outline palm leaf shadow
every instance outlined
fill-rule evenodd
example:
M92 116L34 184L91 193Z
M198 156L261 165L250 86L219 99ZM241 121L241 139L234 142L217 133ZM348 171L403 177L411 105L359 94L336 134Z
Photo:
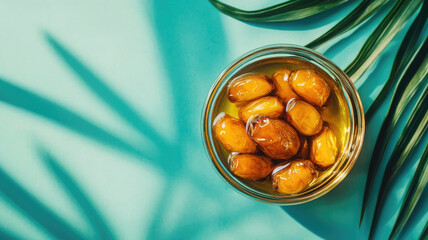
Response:
M395 239L398 235L403 229L406 224L408 225L412 216L417 217L416 220L423 219L423 216L414 216L418 213L425 213L424 208L418 209L423 205L424 199L423 197L424 189L428 190L426 187L428 178L428 145L426 145L424 151L419 159L417 166L409 186L408 187L404 196L403 202L401 204L399 209L398 214L389 237L389 239Z
M428 187L424 187L426 188L423 190L418 202L416 204L409 218L406 222L397 238L400 239L401 237L405 238L406 236L410 236L407 234L413 232L410 230L415 230L416 226L421 223L421 220L426 219L426 215L428 208ZM421 239L428 239L428 236L424 238L418 238ZM423 232L423 229L419 229L419 231ZM428 221L426 221L427 226L428 225ZM422 228L424 227L422 224Z
M100 239L116 239L116 238L105 221L92 202L81 189L78 184L73 178L58 162L53 156L44 149L39 148L39 153L46 166L55 177L62 186L69 196L75 203L79 207L81 211L87 218L87 219L92 226L99 240Z
M419 240L421 240L428 239L428 221L427 221L419 237Z
M201 111L205 93L189 91L189 87L199 84L204 84L199 88L208 90L212 82L209 78L215 79L213 75L201 77L201 73L205 74L214 72L213 67L220 62L224 62L226 50L225 44L226 40L222 27L210 28L220 20L216 10L203 5L209 5L208 1L196 1L192 3L192 8L183 8L183 12L176 9L189 4L184 0L179 1L151 0L149 4L153 7L149 10L143 8L143 15L149 15L154 25L153 29L156 40L159 44L159 51L163 59L163 68L167 75L168 83L171 89L172 117L175 125L179 130L177 134L177 140L169 151L164 151L164 158L170 158L172 163L176 162L179 166L167 175L170 179L154 208L155 208L145 239L168 239L168 237L178 236L175 231L171 234L163 233L165 219L169 209L165 206L171 205L170 193L177 187L179 178L183 178L184 173L188 178L193 178L196 174L189 174L189 164L185 164L186 159L191 161L202 159L186 158L186 148L192 147L192 151L199 151L203 147L195 146L202 143L199 137L200 129L198 124L200 120L199 115L195 115L193 111ZM196 186L207 194L217 194L214 192L210 192L210 188L202 186L210 184L206 179L193 179ZM189 218L182 217L179 221L188 222ZM203 229L193 228L191 231L198 232ZM198 53L198 57L194 53L190 56L189 52ZM197 105L198 109L191 109ZM193 114L182 114L189 112ZM207 43L206 39L211 39ZM208 26L205 24L213 24Z
M8 230L1 228L0 229L0 239L7 240L17 240L19 239L16 235L12 233Z
M87 67L62 44L49 33L45 32L44 35L45 39L52 48L58 57L77 75L79 80L86 85L93 94L99 98L117 114L121 118L132 126L142 134L142 135L147 137L156 143L160 149L167 144L159 133L150 125L148 121L144 119L123 99L110 88L103 80Z
M79 232L62 218L54 213L34 196L26 190L10 176L0 168L0 193L2 193L5 198L19 210L29 217L34 223L42 227L46 232L59 239L84 239L80 232Z
M20 108L32 113L40 116L58 124L68 129L101 143L108 145L127 152L142 158L146 158L150 159L151 157L124 140L99 127L94 123L74 112L37 94L21 88L0 78L0 101L4 102L18 108Z

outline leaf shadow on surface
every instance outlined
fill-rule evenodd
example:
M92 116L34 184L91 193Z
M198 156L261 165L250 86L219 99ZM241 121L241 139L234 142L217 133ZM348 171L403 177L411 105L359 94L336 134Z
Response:
M142 135L152 140L161 148L167 145L160 134L149 123L146 119L142 118L138 112L134 109L110 87L105 82L105 81L98 76L74 55L61 43L50 34L48 32L44 32L44 36L46 40L51 47L62 62L73 71L80 81L96 96L101 99L103 103L104 103L113 110L113 112L136 129Z
M355 231L356 222L355 218L357 211L353 208L349 206L350 202L355 199L358 194L355 189L358 185L358 178L362 173L355 172L354 170L337 186L330 192L318 199L302 204L291 206L285 206L281 207L283 210L313 233L324 239L356 239L356 235L354 238L349 238L349 233ZM332 212L336 212L337 210L336 217L332 216ZM331 216L327 218L324 216Z
M298 20L282 22L264 23L259 23L249 22L237 20L249 25L263 28L280 30L301 31L315 29L326 25L336 20L337 20L338 14L346 13L351 11L359 3L356 1L349 1L332 8L328 10L306 18Z
M43 228L46 232L59 239L84 239L84 237L72 226L59 216L57 215L23 187L4 171L0 167L0 191L3 195L5 199L9 201L16 209L20 211L36 224Z
M98 239L116 239L111 229L107 224L103 217L96 208L96 207L86 194L82 190L81 188L75 180L58 162L55 158L42 147L38 147L38 151L41 158L48 169L57 180L58 183L61 184L63 190L68 194L69 198L73 200L76 205L81 211L91 225Z
M8 230L6 229L0 228L0 239L7 240L16 240L20 239L19 237L12 233Z
M191 167L194 161L201 161L205 157L205 153L198 151L203 148L200 132L200 116L206 95L218 72L226 56L226 41L218 11L207 1L198 1L192 2L192 8L185 7L188 3L184 0L173 1L161 0L152 0L148 9L143 7L142 16L148 15L153 23L153 32L159 47L159 53L162 58L163 68L166 74L167 83L172 91L168 95L172 104L172 111L170 115L177 130L177 140L170 150L164 152L163 157L180 164L180 168L173 171L174 179L165 186L153 212L147 235L143 238L152 239L159 239L178 238L175 234L181 230L174 227L171 231L165 233L165 218L169 213L167 207L174 203L170 198L170 194L179 185L178 179L188 178L196 187L209 196L215 195L209 181L194 173ZM202 155L198 158L193 156L189 157L188 148ZM181 225L193 219L184 217L179 219ZM203 232L203 228L192 228L191 230L195 236L199 230ZM206 92L200 90L206 88Z
M190 84L191 79L195 83L199 82L193 79L192 69L209 66L218 68L211 71L215 74L225 66L212 66L217 61L224 64L221 54L213 56L213 52L206 47L200 49L201 43L213 36L219 37L211 40L210 46L220 50L218 52L223 54L227 51L224 36L223 29L210 29L216 32L210 34L192 29L192 24L199 22L197 13L203 15L197 5L190 14L177 11L182 2L170 4L160 1L153 0L151 12L154 32L160 47L160 52L163 57L168 79L172 89L177 90L172 93L175 115L177 117L181 109L189 109L188 105L192 102L194 95L189 95L180 85ZM326 215L331 215L331 209L346 211L359 203L353 203L346 205L341 205L339 209L337 203L343 201L343 195L356 194L355 187L361 173L354 168L350 175L328 195L311 203L283 208L290 216L309 230L320 237L329 238L332 232L339 232L342 237L347 236L351 228L357 225L357 218L358 210L351 212L346 212L345 220L339 218L335 223L324 219ZM149 230L148 238L172 237L178 230L163 234L164 228L164 219L168 212L166 206L171 204L168 199L169 191L174 188L173 183L169 183L157 204ZM189 127L186 118L179 118L175 118L180 131L179 139L185 136ZM209 56L209 62L202 60L193 65L189 63L190 59L185 58L190 54L186 51L197 52L199 56ZM210 19L210 23L217 26L221 26L218 17L212 20L205 12L205 17ZM185 225L185 228L189 231L200 231L202 230ZM207 80L206 87L207 91L212 83ZM197 39L201 34L209 34L203 38ZM303 24L296 20L296 28ZM187 145L190 139L188 138L182 144ZM177 161L183 161L180 156L176 156ZM186 222L186 218L182 217L179 221ZM320 208L320 204L331 207ZM219 16L218 12L213 16ZM192 44L194 41L200 44ZM358 201L359 197L353 197ZM177 66L178 61L181 65ZM190 18L189 22L185 21Z
M282 209L308 229L322 238L329 239L358 239L358 234L350 238L349 233L357 231L358 225L358 219L359 209L354 206L359 206L361 201L361 188L363 179L366 174L366 169L370 155L373 150L374 145L371 141L378 135L378 129L371 130L376 123L367 123L365 138L363 146L360 155L352 169L343 181L332 190L320 198L310 202L299 205L282 207ZM387 63L382 62L382 67L376 68L372 74L380 77L383 73L382 69L393 62ZM331 217L326 219L321 216L332 216L332 211L341 211L335 214L340 216L331 221ZM369 104L371 99L366 99L365 104ZM387 54L381 56L386 58ZM355 190L360 188L360 191ZM332 235L333 231L336 234Z
M19 87L1 78L0 79L0 101L29 112L56 123L74 132L87 137L97 142L102 143L117 149L122 150L135 156L141 159L151 159L151 157L126 141L116 136L87 119L77 113L32 92Z
M414 173L414 169L411 168L418 163L420 157L414 149L408 156L406 161L392 182L391 186L384 199L382 205L383 207L380 213L377 222L378 226L374 232L369 235L371 239L386 239L391 232L392 226L387 224L392 220L395 220L403 200L405 192L401 193L400 188L404 188L407 189ZM407 221L407 222L402 231L403 232L413 230L419 222L413 221ZM376 201L371 201L367 212L370 217L377 211L375 210ZM361 228L367 230L369 233L372 222L374 221L364 221ZM419 209L425 208L424 214L426 213L427 207L420 204ZM428 200L428 199L421 195L420 202ZM419 144L419 147L424 146L428 143L425 140L424 143ZM419 221L423 219L423 215L419 217ZM413 214L410 216L417 215L419 214Z
M380 91L379 87L383 86L387 77L384 72L389 72L392 66L393 59L395 54L394 50L386 49L384 53L382 54L374 65L370 70L372 70L368 75L366 79L370 79L370 81L364 81L360 87L358 87L358 92L362 101L364 110L367 111L372 103L377 94L373 96L374 91Z
M409 233L411 233L411 230L421 222L424 218L428 221L427 217L426 219L426 214L428 210L428 188L425 188L421 196L412 213L399 234L397 239L410 239Z

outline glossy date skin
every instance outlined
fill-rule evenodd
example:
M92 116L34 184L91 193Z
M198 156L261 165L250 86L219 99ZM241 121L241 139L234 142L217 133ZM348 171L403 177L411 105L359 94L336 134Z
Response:
M273 164L272 160L266 157L258 155L248 154L230 154L228 161L230 169L235 175L247 180L258 180L262 179L266 177L270 174L273 169L274 164Z
M317 172L315 169L313 163L307 160L298 159L291 162L277 166L272 173L272 185L275 191L285 194L294 194L299 193L306 189L310 184L317 176Z
M246 153L253 153L257 152L256 144L251 140L246 131L246 127L240 120L233 118L229 115L224 113L220 113L214 121L213 127L214 133L225 149L231 152Z
M230 108L233 115L237 114L239 120L224 113L219 114L214 121L213 131L218 140L229 153L227 164L232 174L240 178L251 181L257 181L269 178L275 191L282 194L297 194L306 190L314 181L318 177L319 171L323 171L335 163L338 153L338 148L335 134L323 120L320 111L330 106L331 101L327 102L330 96L330 88L326 81L314 70L302 69L292 71L285 67L277 70L270 78L264 74L257 74L251 73L242 75L232 80L228 86L226 95L229 101L235 105Z
M274 92L284 103L288 103L291 99L300 99L300 98L292 89L289 83L289 78L291 74L291 70L290 70L286 68L282 68L273 74L271 78L273 82L275 87L275 91Z
M312 136L312 141L310 155L311 161L315 164L322 168L326 168L334 164L338 153L338 149L337 144L336 137L333 131L329 127L325 126L318 135Z
M308 159L309 151L309 144L307 138L303 136L300 136L300 140L301 146L299 153L295 156L298 158L303 159Z
M287 160L296 155L300 147L300 141L299 136L293 127L281 119L277 119L265 117L261 117L250 123L248 131L251 138L267 156L273 159L278 159Z
M284 107L277 97L267 96L268 97L263 97L259 99L255 100L244 106L239 110L239 117L245 124L249 119L253 119L259 116L265 116L273 118L277 118L283 115L285 109Z
M239 77L235 79L229 84L228 89L228 98L230 102L236 103L240 103L248 101L254 100L267 95L273 91L275 87L272 83L271 79L265 75L255 74L248 74Z
M306 136L311 136L317 134L321 130L323 125L323 121L319 112L310 104L300 100L291 99L288 103L286 109L286 118L289 123L294 127L302 134Z
M291 73L289 81L291 87L297 94L308 102L317 106L322 107L327 100L330 94L330 89L327 83L319 76L312 70L298 70Z

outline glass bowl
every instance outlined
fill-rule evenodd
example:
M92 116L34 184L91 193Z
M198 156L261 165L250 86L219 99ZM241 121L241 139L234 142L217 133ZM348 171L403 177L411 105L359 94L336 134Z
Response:
M327 193L342 181L347 175L353 166L360 152L363 143L365 128L364 112L360 98L357 91L347 75L337 66L330 60L318 53L310 49L304 47L293 45L271 45L259 48L247 53L235 61L230 65L220 74L210 90L203 110L202 123L203 136L207 153L213 166L223 179L233 188L239 192L247 196L262 202L281 205L289 205L307 202L315 199ZM223 155L220 144L216 139L212 129L213 121L216 116L220 101L224 94L231 79L238 76L247 67L258 63L268 61L275 62L275 59L291 57L306 61L320 69L329 75L343 93L349 113L349 125L346 130L345 143L342 147L342 152L338 157L335 164L328 169L328 174L307 189L300 193L291 195L282 194L271 191L264 191L233 175L228 166L227 159Z

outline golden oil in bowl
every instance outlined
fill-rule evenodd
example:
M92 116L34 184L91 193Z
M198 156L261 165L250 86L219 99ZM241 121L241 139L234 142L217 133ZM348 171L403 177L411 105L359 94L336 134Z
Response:
M349 112L344 95L337 85L328 74L318 67L311 63L300 59L287 57L282 57L278 58L274 58L259 62L247 66L240 71L236 73L236 77L246 74L262 74L270 77L280 69L285 68L293 71L306 69L315 71L317 75L323 78L330 88L331 91L329 97L323 106L317 108L321 115L322 119L333 131L336 136L338 152L338 158L343 152L343 147L349 136L350 117ZM229 101L227 94L227 87L221 90L218 106L214 114L226 113L234 118L239 119L238 113L240 108L240 104L236 104ZM255 181L240 179L246 184L260 191L268 192L274 194L280 194L273 190L271 177L268 177L261 180ZM308 188L320 182L330 174L332 167L326 169L318 168L318 176L310 184ZM221 149L221 158L224 164L228 166L228 159L231 152L225 149L220 142L218 143ZM276 165L282 162L275 160ZM268 95L275 96L273 92Z
M272 204L287 205L298 204L313 200L327 193L343 180L351 170L361 150L365 128L364 113L359 95L350 79L341 69L328 59L315 51L304 47L293 45L278 44L263 47L253 50L234 61L220 74L210 90L203 110L202 121L203 138L207 153L215 170L232 188L245 195L259 201ZM279 94L276 90L265 88L272 91L265 92L253 99L247 99L241 103L229 90L234 80L247 74L259 76L259 81L267 80L284 68L292 72L314 72L324 81L324 87L328 86L330 94L322 104L311 102L305 98L301 99L302 95L308 94L292 88L299 96L291 100L279 98L284 108L279 115L278 105L272 108L277 110L273 116L259 116L254 119L247 114L242 114L242 109L246 109L255 102L273 102L274 96ZM269 118L280 125L292 125L299 136L304 135L310 148L313 140L318 143L318 137L324 129L328 128L328 136L335 135L334 141L337 152L332 163L326 167L320 167L313 162L309 153L304 156L302 148L290 158L285 157L281 158L269 157L258 138L254 138L255 126ZM317 176L313 175L312 169L304 174L313 176L310 182L306 182L305 188L299 188L294 192L286 193L279 187L277 175L282 176L285 169L281 169L282 164L302 170L302 166L313 165ZM318 117L321 121L322 131L315 135L305 133L291 113L300 104L306 101L314 110L308 111L317 112ZM242 147L236 151L227 144L224 148L225 139L219 139L217 127L227 121L240 125L238 131L225 138ZM259 159L260 174L250 177L238 174L239 165L235 164L237 159L246 159L247 163L254 162L254 156ZM270 173L265 170L270 167L274 168ZM293 79L299 78L295 73ZM247 139L240 141L244 135ZM248 172L248 168L244 168L244 172ZM237 136L238 141L232 137ZM293 100L295 105L290 104Z

